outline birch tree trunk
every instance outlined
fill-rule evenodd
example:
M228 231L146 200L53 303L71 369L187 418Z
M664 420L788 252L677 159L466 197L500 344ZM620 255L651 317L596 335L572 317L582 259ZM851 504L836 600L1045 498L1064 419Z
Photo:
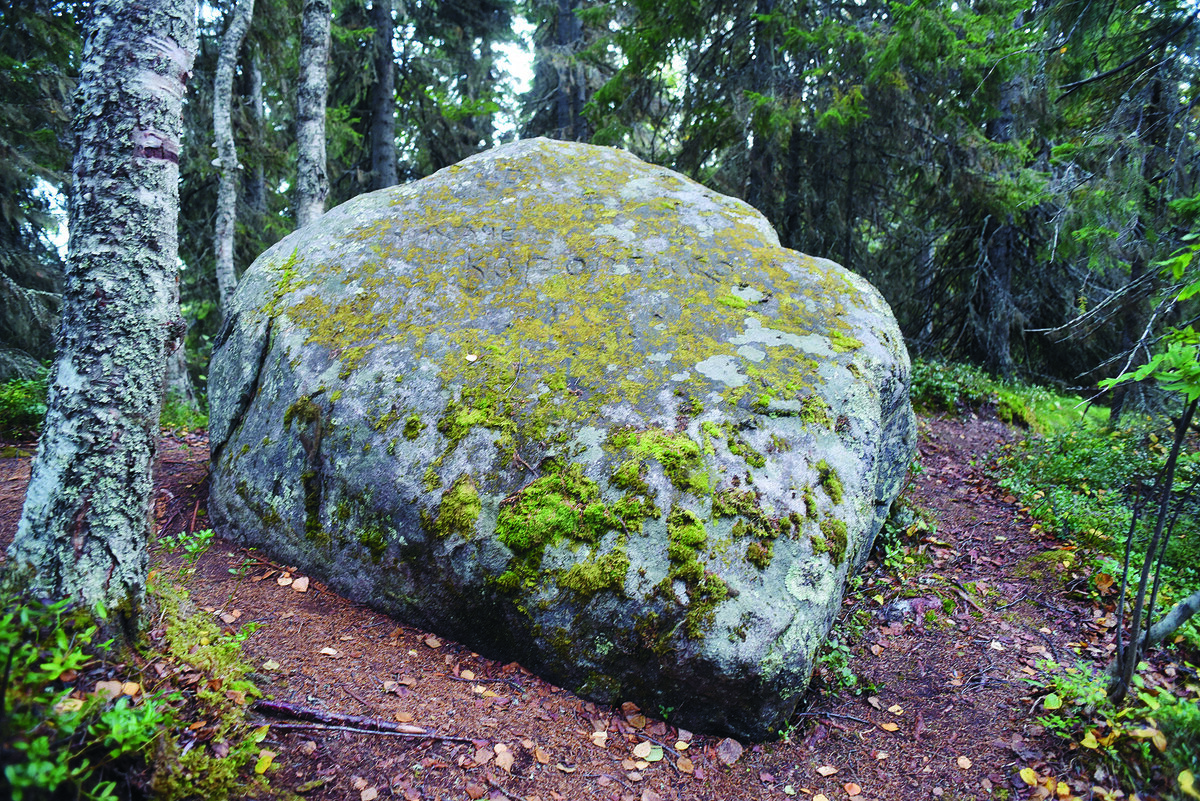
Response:
M239 0L230 12L230 19L220 47L214 84L213 118L219 167L219 181L215 220L214 249L216 256L216 276L222 313L228 308L237 282L234 261L234 245L240 165L238 161L231 119L234 74L240 49L250 24L253 13L254 0Z
M395 93L392 4L391 0L373 0L371 11L371 23L374 30L373 38L375 77L370 96L371 119L370 138L372 169L369 188L373 190L389 187L398 183L398 175L395 140Z
M145 545L150 532L151 468L158 437L166 352L184 331L176 297L178 188L182 101L196 46L196 0L93 0L85 37L80 80L66 281L59 352L53 368L46 421L16 535L9 551L10 575L36 593L104 605L126 623L133 623L143 598L148 559Z
M327 68L330 46L331 0L305 0L301 20L300 78L297 94L297 142L296 227L302 228L322 215L328 190L325 141L325 114L327 94Z

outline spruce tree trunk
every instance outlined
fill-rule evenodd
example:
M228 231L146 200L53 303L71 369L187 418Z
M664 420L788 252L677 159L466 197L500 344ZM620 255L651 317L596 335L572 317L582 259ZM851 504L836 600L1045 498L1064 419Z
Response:
M80 79L69 247L59 352L52 371L48 413L18 529L9 551L11 575L36 593L107 606L127 622L134 620L143 597L148 560L146 546L150 532L151 468L158 437L166 355L183 331L176 297L178 188L182 101L196 46L196 0L94 0L86 30Z
M375 80L371 88L370 104L371 112L370 142L371 150L371 172L369 188L375 190L395 185L399 182L397 165L395 139L395 92L392 5L391 0L373 0L371 11L371 23L374 30L373 36Z
M254 0L239 0L230 13L230 19L220 47L214 84L213 118L219 167L218 195L215 217L214 250L216 257L216 276L222 313L228 308L237 282L234 260L234 245L240 165L238 161L231 118L234 74L239 52L252 18Z
M265 173L263 162L264 134L264 110L262 88L262 75L256 58L251 56L247 69L249 114L252 126L251 137L251 167L246 171L244 188L246 205L251 213L254 231L260 231L267 211L266 198Z
M296 227L302 228L322 215L328 190L328 179L326 166L325 125L327 90L327 68L330 46L331 0L305 0L301 20L300 78L297 94L297 143L298 157L295 201Z

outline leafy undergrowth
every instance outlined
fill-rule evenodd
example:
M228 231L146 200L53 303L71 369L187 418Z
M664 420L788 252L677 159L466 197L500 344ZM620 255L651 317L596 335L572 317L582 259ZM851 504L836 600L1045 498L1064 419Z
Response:
M970 364L917 359L913 361L911 394L914 406L918 411L928 414L955 414L992 409L1000 420L1008 425L1042 434L1066 429L1076 425L1102 425L1107 419L1107 409L1089 404L1076 397L1041 386L1001 380Z
M43 368L34 379L13 379L0 385L0 439L23 441L35 438L40 431L47 410L48 370ZM202 430L208 426L208 418L203 406L195 406L172 394L165 398L160 418L161 428L167 432L185 432Z
M5 597L0 616L0 690L5 704L0 712L0 762L5 765L0 782L0 797L22 799L112 799L150 796L166 800L201 798L212 801L271 795L263 774L271 758L258 746L269 727L252 728L246 721L246 707L260 693L246 678L247 668L239 653L244 634L225 634L206 617L195 614L182 587L159 575L152 584L147 616L157 621L134 653L98 636L105 620L61 601L50 605L27 597Z
M1147 510L1171 440L1171 420L1125 416L1119 428L1110 428L1099 409L1081 413L1083 402L1039 389L1003 384L968 366L918 365L915 395L926 408L960 411L992 404L1003 418L1027 421L1025 439L1005 444L992 467L995 478L1033 520L1032 533L1052 538L1056 545L1022 560L1021 571L1036 582L1065 582L1069 595L1091 609L1086 635L1078 637L1070 653L1040 662L1029 680L1038 690L1036 705L1045 726L1060 737L1091 770L1098 786L1121 787L1155 797L1200 798L1196 778L1200 773L1200 719L1200 625L1195 617L1174 634L1167 646L1139 665L1134 690L1119 707L1107 699L1104 669L1113 658L1120 605L1128 616L1133 593L1122 594L1124 552L1128 542L1131 582L1142 569L1154 522ZM1156 618L1200 587L1200 506L1196 496L1200 467L1195 438L1185 448L1172 490L1171 530L1159 579Z

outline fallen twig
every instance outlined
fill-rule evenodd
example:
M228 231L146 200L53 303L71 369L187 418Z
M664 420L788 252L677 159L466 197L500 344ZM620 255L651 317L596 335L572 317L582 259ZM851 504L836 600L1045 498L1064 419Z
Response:
M524 692L524 688L519 684L513 680L505 678L483 678L477 677L473 679L468 679L457 676L447 676L448 679L465 683L503 683L512 687L518 692Z
M463 738L440 735L415 726L397 723L377 718L344 714L278 701L257 701L252 708L259 711L280 716L295 718L324 726L369 732L379 732L460 742L472 742L467 738ZM282 724L286 727L298 727L294 725Z
M827 717L848 720L862 724L872 726L876 725L872 721L849 715L830 712L795 712L792 717Z
M331 725L315 723L271 723L270 728L277 730L305 730L328 731L343 731L352 733L367 734L382 736L392 736L420 740L429 740L468 743L473 741L469 738L445 735L440 735L434 732L423 731L420 733L406 732L337 725Z

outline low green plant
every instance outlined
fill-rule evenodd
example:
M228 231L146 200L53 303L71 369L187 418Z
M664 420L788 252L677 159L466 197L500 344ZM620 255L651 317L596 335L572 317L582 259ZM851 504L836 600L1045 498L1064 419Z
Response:
M43 368L34 379L13 379L0 385L0 437L10 439L20 440L34 437L39 430L47 409L47 371Z
M200 557L211 547L215 534L212 529L205 529L191 532L181 531L174 535L163 535L159 541L167 550L172 551L181 549L185 552L184 560L193 567Z
M830 686L859 693L859 678L854 672L851 666L853 655L849 647L832 635L826 642L817 661L821 674Z
M164 430L175 432L187 432L205 429L208 425L208 416L202 405L194 405L185 399L179 397L173 393L168 393L164 400L160 418L160 427Z
M127 775L143 770L155 744L173 719L171 710L162 698L143 698L136 705L128 695L82 692L75 681L87 669L103 661L113 642L97 642L103 615L98 619L65 601L53 603L11 595L4 598L0 622L0 661L4 666L0 679L0 761L6 764L0 782L0 793L14 799L69 798L104 800L116 798L115 787Z

